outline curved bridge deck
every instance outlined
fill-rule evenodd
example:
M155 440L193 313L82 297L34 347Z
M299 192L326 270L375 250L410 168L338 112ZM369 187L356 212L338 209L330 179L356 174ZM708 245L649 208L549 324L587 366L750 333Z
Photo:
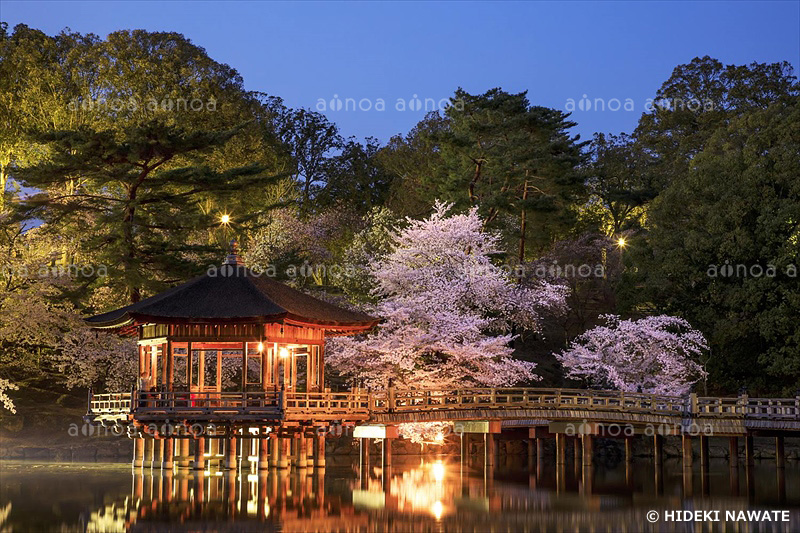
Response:
M283 391L251 392L143 392L90 394L87 421L94 423L120 422L145 423L172 420L222 422L245 425L281 425L287 423L373 423L391 425L408 422L476 420L498 420L512 425L555 422L582 422L598 424L629 424L634 426L664 424L677 428L676 433L699 431L720 435L744 435L748 433L800 433L800 398L698 397L694 394L680 397L613 391L534 388L390 389L380 391L354 390L347 392L287 392Z

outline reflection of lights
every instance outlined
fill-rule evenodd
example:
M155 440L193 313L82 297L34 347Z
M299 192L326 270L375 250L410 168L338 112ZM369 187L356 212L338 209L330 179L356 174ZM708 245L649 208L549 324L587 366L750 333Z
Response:
M443 481L445 472L445 467L441 461L438 461L432 465L432 472L434 479L437 483L441 483Z
M437 501L431 506L431 511L434 516L436 520L440 520L443 513L443 506L441 502L442 501Z
M262 342L259 342L258 345L258 352L263 352L264 348L264 346Z
M288 349L284 347L283 347L279 349L279 356L283 358L288 357L289 353Z

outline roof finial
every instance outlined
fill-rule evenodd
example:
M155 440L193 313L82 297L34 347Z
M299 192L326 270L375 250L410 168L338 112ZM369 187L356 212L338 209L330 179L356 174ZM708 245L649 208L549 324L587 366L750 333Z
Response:
M225 260L224 265L243 265L244 263L239 256L238 251L238 243L235 238L230 241L229 253Z

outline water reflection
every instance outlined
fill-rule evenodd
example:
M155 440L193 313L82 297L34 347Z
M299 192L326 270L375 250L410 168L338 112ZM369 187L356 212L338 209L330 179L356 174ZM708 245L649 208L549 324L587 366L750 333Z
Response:
M4 465L0 487L0 514L9 530L160 531L170 530L265 531L575 531L712 531L704 526L668 527L646 521L647 510L704 510L791 509L792 522L754 530L793 531L800 529L800 473L796 465L780 471L768 462L751 469L732 469L723 461L685 472L678 461L665 461L661 467L645 462L586 468L579 464L557 465L543 461L528 468L523 459L501 460L493 471L486 472L481 465L443 458L404 459L395 456L394 468L359 468L357 462L330 459L328 469L211 471L201 472L178 470L171 472L115 466L103 467ZM47 514L58 506L62 507L57 515ZM739 531L748 531L748 525L736 525Z

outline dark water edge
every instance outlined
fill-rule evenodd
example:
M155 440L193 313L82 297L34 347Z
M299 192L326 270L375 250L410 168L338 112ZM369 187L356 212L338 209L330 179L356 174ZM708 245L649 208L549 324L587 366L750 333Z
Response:
M800 463L791 460L781 473L772 461L757 461L749 474L744 466L732 471L725 460L712 460L706 477L698 464L686 477L679 461L667 460L659 471L650 461L638 460L628 469L624 463L600 464L587 473L569 463L561 470L549 461L529 469L524 458L508 457L487 475L479 461L464 465L444 457L395 457L395 466L386 472L375 466L360 471L355 460L334 456L326 469L257 472L253 469L198 473L183 470L164 474L158 469L132 469L129 463L63 463L0 461L0 531L400 531L514 531L800 531ZM724 521L726 511L788 510L791 522L663 522L664 511L688 511L717 509ZM658 511L660 520L652 524L647 520L648 511Z

